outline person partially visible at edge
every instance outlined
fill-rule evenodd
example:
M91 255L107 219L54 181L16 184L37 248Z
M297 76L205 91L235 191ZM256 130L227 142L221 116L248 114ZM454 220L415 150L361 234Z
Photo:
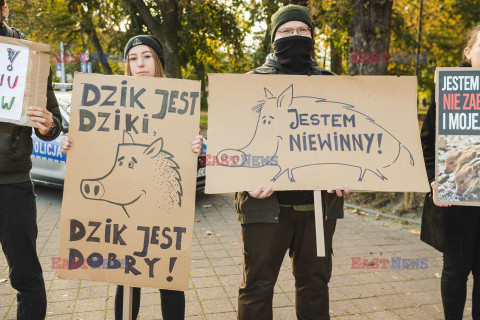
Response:
M127 43L124 51L125 61L125 75L129 76L166 77L164 71L166 60L165 62L163 47L159 40L153 36L147 35L141 35L131 38ZM183 291L179 291L160 289L161 300L162 318L165 320L177 320L185 318L185 295ZM115 320L122 320L124 287L119 285L117 288L115 299ZM133 288L133 303L132 318L136 319L139 313L141 288ZM203 148L203 136L197 135L192 142L191 151L199 156L201 155ZM67 154L72 144L72 138L64 137L62 143L62 152Z
M44 319L46 315L47 300L42 270L36 251L36 241L38 232L36 217L36 197L29 173L32 166L30 158L32 151L32 128L9 123L0 122L0 242L9 267L9 276L12 287L17 291L17 319L26 320ZM61 116L52 86L52 75L50 70L47 88L47 106L36 106L28 107L27 114L36 125L35 132L36 136L46 142L57 138L61 130ZM1 15L0 28L0 36L26 40L26 36L17 29L8 26L5 22L9 14L9 10L4 0L0 0Z
M473 275L472 310L472 319L480 319L480 208L471 206L449 206L435 204L433 199L437 191L437 184L435 180L435 169L436 113L435 94L433 94L429 109L421 131L422 147L429 181L431 185L431 193L427 194L422 215L421 240L442 252L444 260L441 282L441 293L445 319L450 320L459 320L463 318L464 310L467 294L467 280L471 271ZM465 67L480 67L480 23L469 32L467 45L464 50L464 54L467 60L458 66Z
M317 257L314 215L314 204L313 191L288 191L276 192L270 187L259 186L255 191L235 193L235 204L241 225L243 242L243 281L239 289L238 308L238 319L243 320L273 319L272 304L274 288L286 251L289 250L296 289L296 314L298 319L329 319L329 293L328 284L330 280L332 268L332 241L337 219L343 218L343 194L341 189L322 191L323 207L325 218L324 227L326 250L326 257ZM272 16L271 27L271 39L275 52L268 55L264 64L248 73L268 76L279 74L306 75L332 75L333 73L319 67L312 57L314 29L307 8L295 5L287 5L279 10ZM344 186L345 195L349 193L348 186Z

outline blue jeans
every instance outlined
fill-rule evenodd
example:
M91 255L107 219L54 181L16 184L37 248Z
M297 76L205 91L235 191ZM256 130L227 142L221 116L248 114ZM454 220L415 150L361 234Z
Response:
M10 273L9 274L12 287L18 291L17 296L18 305L17 310L17 320L41 320L45 318L47 301L44 281L42 273L42 269L36 251L37 228L36 219L36 198L31 181L12 184L0 184L0 242L8 264Z

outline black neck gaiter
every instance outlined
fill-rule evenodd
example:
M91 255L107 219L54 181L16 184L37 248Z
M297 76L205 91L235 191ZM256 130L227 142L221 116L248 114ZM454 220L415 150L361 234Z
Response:
M274 41L273 45L276 58L279 69L289 74L306 74L310 71L312 64L311 53L313 49L313 39L302 36L290 36L292 37L281 38Z

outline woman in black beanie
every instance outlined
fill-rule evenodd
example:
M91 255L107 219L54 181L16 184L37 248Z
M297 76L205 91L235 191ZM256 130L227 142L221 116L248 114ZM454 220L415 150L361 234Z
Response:
M163 52L163 48L159 40L153 36L147 35L140 35L130 39L125 47L124 53L125 61L125 75L130 76L135 76L166 77L164 72L165 64L165 60ZM160 289L162 316L164 320L179 320L185 318L185 295L183 291L177 291ZM122 320L124 287L118 284L115 299L115 320ZM141 288L133 288L133 303L132 318L136 319L139 313ZM201 155L203 146L203 137L199 134L192 142L192 152ZM71 146L72 140L65 136L62 142L62 152L67 153Z

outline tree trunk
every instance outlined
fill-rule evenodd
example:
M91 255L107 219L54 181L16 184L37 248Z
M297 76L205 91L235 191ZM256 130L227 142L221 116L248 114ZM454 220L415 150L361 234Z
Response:
M330 68L332 72L338 75L341 75L343 71L342 68L342 53L341 48L336 47L333 41L330 41L330 60L331 68Z
M156 0L156 2L160 8L163 22L162 25L162 35L161 39L165 49L165 58L168 63L166 66L166 73L171 77L178 78L182 78L181 66L179 56L179 36L180 24L179 15L180 13L177 0Z
M308 2L310 1L306 0L290 0L290 4L299 5L307 7L308 6Z
M109 64L108 59L104 52L94 25L93 20L90 13L83 13L83 18L81 23L83 24L83 28L90 39L98 55L104 74L109 75L114 74Z
M404 193L404 201L405 211L409 211L413 209L415 205L415 193Z
M387 74L389 52L391 21L393 0L355 0L353 15L348 28L350 39L348 66L348 73L351 75L383 75ZM411 207L412 199L409 195L405 194L405 207Z
M90 37L92 42L95 49L98 53L100 58L101 58L100 62L102 66L104 74L108 75L112 75L113 73L108 61L108 57L104 54L103 49L98 38L98 36L94 28L92 32L91 30Z
M207 105L207 100L206 98L207 94L205 86L206 82L206 72L204 62L202 61L198 62L197 60L194 65L195 72L198 80L201 80L201 92L202 96L201 99L201 108L206 110L208 106Z
M390 41L391 20L393 0L356 0L354 6L354 10L352 19L349 25L348 32L351 38L349 51L348 72L351 75L387 75L389 45Z

